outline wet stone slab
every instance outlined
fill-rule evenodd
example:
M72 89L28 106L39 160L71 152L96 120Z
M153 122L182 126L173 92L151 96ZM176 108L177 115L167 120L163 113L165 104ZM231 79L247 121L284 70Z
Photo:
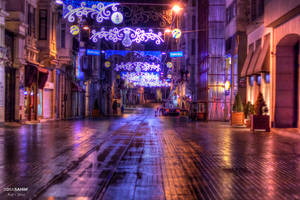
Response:
M0 184L2 191L7 187L26 186L29 190L22 199L32 197L42 186L47 185L36 199L115 199L119 200L136 199L174 200L181 199L274 199L300 199L300 138L268 133L250 133L248 129L232 128L226 123L209 122L211 123L191 122L174 117L155 117L151 108L130 114L123 118L100 121L89 120L45 123L37 126L27 126L16 129L1 129L0 142L4 147L0 156ZM6 192L2 192L0 199L19 199L8 196ZM61 174L53 183L46 185L57 174ZM72 162L76 163L70 169L66 169Z

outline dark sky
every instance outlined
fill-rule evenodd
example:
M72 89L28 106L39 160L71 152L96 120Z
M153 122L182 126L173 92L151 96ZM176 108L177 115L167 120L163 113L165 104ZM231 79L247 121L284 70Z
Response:
M164 4L168 4L173 1L169 0L105 0L103 1L110 2L118 2L122 3L120 2L131 3L149 3L160 4L160 3Z

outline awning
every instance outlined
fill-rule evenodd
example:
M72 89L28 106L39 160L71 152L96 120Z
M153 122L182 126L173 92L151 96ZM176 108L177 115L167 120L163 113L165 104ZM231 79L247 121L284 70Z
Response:
M249 76L253 74L254 74L254 69L256 65L259 55L261 51L261 48L257 48L254 53L252 57L251 61L249 65L249 67L247 71L246 75Z
M73 92L85 92L85 91L79 84L74 81L72 81L71 84L72 87L71 88Z
M39 75L38 83L38 87L39 89L43 89L47 81L49 72L48 71L46 68L38 67Z
M249 51L249 53L248 53L243 66L241 73L241 77L245 77L247 75L247 71L252 57L253 55L253 51L251 51L253 50Z
M267 58L268 52L270 52L270 43L266 41L267 42L264 42L263 48L260 54L259 55L255 68L253 73L265 72L269 72L269 62L264 62L264 61L269 58Z
M25 67L25 87L31 87L31 86L35 81L36 83L37 77L37 65L32 63L28 63Z
M43 89L43 87L44 87L48 77L48 71L46 68L40 67L36 63L32 63L28 62L28 63L25 67L25 87L31 87L31 86L34 82L38 82L38 86L39 89ZM37 80L38 77L38 81Z

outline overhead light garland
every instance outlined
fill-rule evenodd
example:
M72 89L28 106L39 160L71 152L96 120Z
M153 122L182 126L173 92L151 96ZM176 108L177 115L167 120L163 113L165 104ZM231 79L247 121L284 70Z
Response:
M127 80L128 82L133 84L134 86L151 87L170 87L170 83L165 82L161 81L159 77L159 73L155 72L143 72L139 73L131 72L121 72L121 77L123 80Z
M122 40L122 44L126 47L127 47L131 46L133 42L139 43L144 42L146 42L150 40L155 41L156 44L159 45L165 41L162 38L162 33L160 32L157 34L153 33L152 29L149 30L149 32L144 32L146 31L139 28L136 29L136 30L129 28L128 27L119 29L116 27L107 31L103 27L99 33L95 30L92 31L92 33L91 40L96 43L98 40L103 38L108 41L110 40L114 42L115 43Z
M116 64L115 70L118 71L124 70L129 71L134 71L139 72L143 71L145 72L150 71L154 71L159 72L161 70L160 65L160 64L151 63L145 62L131 62L123 63L123 62L120 64Z
M66 13L64 15L65 20L67 18L69 22L74 22L75 20L75 16L80 17L84 16L87 17L90 15L93 19L94 17L98 23L102 23L105 20L109 20L114 13L117 13L118 15L122 14L116 11L118 11L117 5L118 7L119 3L115 3L105 4L101 2L100 2L97 4L92 4L91 7L85 6L87 5L86 2L82 2L80 5L80 7L75 8L74 9L72 5L69 5L68 4Z

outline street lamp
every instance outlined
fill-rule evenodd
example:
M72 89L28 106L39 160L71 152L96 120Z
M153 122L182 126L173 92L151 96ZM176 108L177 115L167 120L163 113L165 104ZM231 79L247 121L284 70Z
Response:
M171 29L167 28L165 31L165 33L170 33L171 31Z
M172 8L172 12L173 10L176 14L180 12L182 8L178 5L174 5Z
M83 30L84 30L88 31L90 29L86 24L84 27L83 25Z
M61 0L56 0L56 4L62 5L63 3L63 1Z
M167 28L166 30L165 28L164 35L164 41L166 38L166 34L167 34L171 33L171 29Z

